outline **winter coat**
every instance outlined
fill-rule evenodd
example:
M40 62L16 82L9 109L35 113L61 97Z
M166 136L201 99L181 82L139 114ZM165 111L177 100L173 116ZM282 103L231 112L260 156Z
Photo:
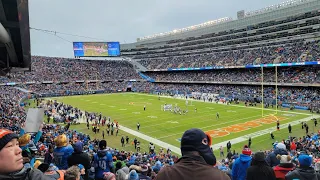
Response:
M156 180L209 180L213 179L222 180L230 180L230 178L223 172L214 167L207 164L204 159L200 156L193 156L189 155L191 156L184 156L178 160L179 161L172 166L166 166L162 168L161 169L157 175L155 179Z
M288 152L284 149L278 149L278 148L273 151L275 152L270 153L266 158L266 162L268 163L270 167L272 167L276 166L280 164L280 160L275 157L279 154L280 155L288 155Z
M296 179L303 180L320 180L320 174L315 172L315 170L311 167L307 168L297 168L293 171L288 173L285 177L286 180L292 180Z
M11 175L6 175L0 174L0 179L3 180L51 180L48 177L43 174L40 170L36 169L30 169L32 168L27 169L23 168L22 170L16 173L10 174Z
M266 175L265 173L264 175L264 172L262 172L259 166L258 166L252 165L254 166L250 166L247 170L247 175L246 180L276 180L276 176L272 168L266 165L265 165L268 170Z
M234 163L233 162L232 171L232 180L245 180L246 178L246 174L247 170L251 163L252 157L247 155L241 154L240 153L240 157L236 159Z
M293 170L294 170L295 166L294 167L293 163L283 163L279 164L280 165L274 167L273 169L275 173L277 180L285 180L285 177L287 173Z

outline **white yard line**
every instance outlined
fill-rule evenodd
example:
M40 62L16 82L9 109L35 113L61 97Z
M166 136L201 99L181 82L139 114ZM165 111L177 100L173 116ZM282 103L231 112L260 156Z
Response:
M177 147L172 145L159 140L151 137L139 132L128 128L121 125L120 128L122 130L135 136L145 140L149 142L151 142L159 146L164 148L168 148L175 153L179 155L181 155L181 152L180 148Z

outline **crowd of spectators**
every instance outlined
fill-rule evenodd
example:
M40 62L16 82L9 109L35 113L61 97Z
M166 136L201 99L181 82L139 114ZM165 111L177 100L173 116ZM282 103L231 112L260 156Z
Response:
M258 48L237 50L222 51L201 53L202 54L196 53L185 55L178 54L174 55L168 55L163 54L158 57L154 55L140 55L136 57L142 65L150 69L184 68L208 67L227 66L234 66L277 63L299 62L312 61L318 61L319 57L319 41L303 42L305 41L297 41L297 42L285 44L281 44L277 46L267 46Z
M115 61L107 60L82 60L78 59L58 58L53 57L33 56L31 62L31 72L17 73L10 73L11 79L5 78L0 79L0 83L7 82L33 82L31 81L40 82L45 81L64 82L68 82L80 80L121 80L140 79L140 77L135 71L132 64L126 61L114 60Z
M222 69L199 71L163 71L161 72L157 71L143 73L146 75L157 81L204 81L227 82L262 82L262 72L260 68L254 68L252 69ZM278 68L277 72L277 81L280 83L320 83L320 67L316 66L317 67L302 67ZM276 82L276 77L275 68L264 68L263 73L263 82Z
M290 136L286 139L274 143L269 150L254 153L246 144L240 154L232 150L231 145L227 145L229 150L222 160L217 161L210 147L212 140L202 131L198 129L187 130L183 135L181 141L182 159L174 155L168 150L151 148L145 152L131 152L122 150L118 147L108 147L107 141L100 139L94 139L87 134L72 130L71 118L83 119L89 126L98 127L111 126L117 129L118 123L96 112L86 112L74 107L60 103L56 101L36 99L37 105L45 109L45 113L48 117L48 122L53 121L53 124L41 124L38 132L33 135L26 134L23 129L25 117L24 108L19 105L24 93L10 86L0 86L1 98L0 110L1 114L0 135L0 178L5 180L9 179L28 180L60 179L85 180L89 179L122 180L138 180L189 179L209 179L214 177L220 179L247 179L251 180L260 179L299 179L303 180L320 178L319 133L309 133L302 137L294 137ZM63 121L64 125L55 124L57 117ZM21 159L12 163L9 158ZM247 87L245 91L249 92L251 88ZM42 161L36 160L43 157ZM16 153L7 153L12 151Z
M146 87L150 86L148 82L128 82L109 81L105 82L93 82L89 83L85 82L80 82L60 83L56 83L50 84L46 83L34 84L19 84L18 86L31 92L33 92L39 94L53 94L57 93L62 94L66 94L74 92L84 92L93 91L114 92L124 92L128 91L139 92L144 92L146 88Z

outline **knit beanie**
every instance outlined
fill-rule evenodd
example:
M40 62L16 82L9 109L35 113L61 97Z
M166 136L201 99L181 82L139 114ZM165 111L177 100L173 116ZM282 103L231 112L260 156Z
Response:
M110 172L106 172L104 173L103 174L104 177L102 178L105 180L112 180L110 179L115 178L115 174L114 174Z
M16 138L17 139L19 138L18 135L9 130L5 129L0 129L0 151L2 150L7 143L11 141L11 140Z
M242 154L246 155L250 155L249 156L253 153L252 152L248 146L246 145L245 145L242 151Z

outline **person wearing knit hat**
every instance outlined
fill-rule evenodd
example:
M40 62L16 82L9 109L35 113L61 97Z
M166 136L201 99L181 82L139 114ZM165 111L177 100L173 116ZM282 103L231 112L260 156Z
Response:
M70 167L74 165L80 164L84 166L85 170L85 174L82 175L84 179L84 180L88 180L89 176L89 170L91 167L91 160L88 154L88 153L83 152L83 144L81 141L77 141L72 147L74 148L74 152L68 157L67 158L68 166Z
M247 145L245 145L242 151L242 153L239 158L237 158L233 164L232 171L232 179L235 180L245 180L246 178L246 172L251 163L252 158L250 156L252 153L250 149Z
M135 170L131 170L129 174L128 180L139 180L139 178L138 174Z
M298 158L299 162L299 167L292 171L287 174L286 173L285 179L288 180L292 180L296 179L303 180L309 180L320 179L320 174L315 172L314 168L312 166L311 168L312 161L312 157L311 157L308 155L302 154L301 156L300 154Z
M190 180L195 180L193 179L202 180L214 179L225 180L231 179L223 172L213 167L216 163L216 159L211 148L212 142L211 135L203 132L202 130L193 128L185 131L181 139L181 150L182 156L174 165L162 167L156 176L156 180Z
M106 180L116 180L116 178L114 174L110 172L104 172L103 175L104 175L103 179Z
M47 176L44 176L42 172L37 169L30 169L23 168L23 162L22 151L20 147L19 146L18 139L18 135L9 130L5 129L0 129L0 179L3 180L13 180L11 179L18 180L45 180Z
M263 180L276 180L276 177L274 172L272 168L268 166L268 165L265 160L265 156L264 152L256 152L253 157L251 162L251 166L247 169L247 175L246 180L258 180L256 179Z
M141 168L141 173L139 175L139 180L151 180L151 178L147 176L147 175L149 169L147 165L142 165Z
M280 161L280 164L278 165L273 168L276 175L276 178L281 179L285 179L285 175L289 172L293 170L295 167L293 163L291 161L292 159L290 155L277 155L277 159L281 160Z
M128 178L129 173L129 169L126 167L123 168L116 171L116 179L119 180L127 180Z
M288 152L287 152L285 144L281 143L277 143L275 146L275 147L274 151L267 156L266 161L268 163L270 167L272 167L276 166L280 164L280 160L276 158L278 154L279 155L288 155Z

